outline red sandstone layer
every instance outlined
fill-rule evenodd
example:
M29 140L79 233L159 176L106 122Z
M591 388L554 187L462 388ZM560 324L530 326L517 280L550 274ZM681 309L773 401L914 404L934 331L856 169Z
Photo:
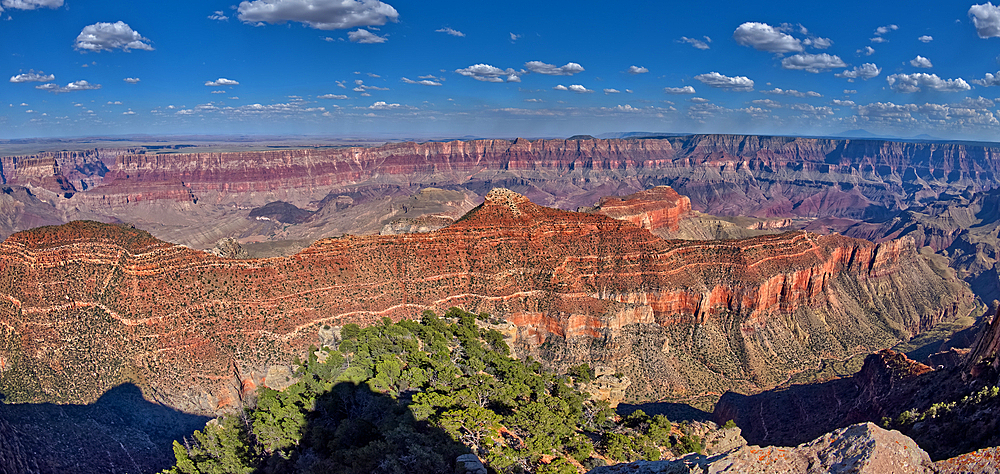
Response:
M836 235L824 236L800 232L736 241L665 241L632 224L600 215L568 212L537 206L516 193L495 188L480 206L449 227L425 234L324 239L292 257L255 260L229 260L156 240L143 231L82 221L17 233L0 245L0 358L8 368L0 377L2 391L19 400L92 400L104 389L127 380L189 409L213 412L237 401L241 393L261 383L268 364L283 363L314 341L320 326L416 317L422 310L458 306L503 316L518 326L518 344L530 353L546 341L614 340L642 324L687 334L690 328L728 328L745 357L743 368L720 369L727 377L755 377L762 386L772 385L774 376L761 373L794 361L793 353L814 354L804 344L812 337L869 337L872 345L915 333L958 312L970 294L943 294L931 271L919 272L921 263L909 240L877 244ZM930 299L913 297L902 310L869 321L867 313L845 315L838 309L864 305L874 284L911 298L911 285L938 293ZM684 383L670 390L695 390L689 370L661 366ZM613 365L644 354L616 355L616 342L596 356ZM815 313L830 321L810 328L792 315ZM667 345L692 343L674 338ZM779 360L766 354L780 350Z

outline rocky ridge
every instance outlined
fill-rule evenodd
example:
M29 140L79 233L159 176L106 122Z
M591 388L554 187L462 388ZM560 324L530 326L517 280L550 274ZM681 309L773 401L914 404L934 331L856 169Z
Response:
M287 364L326 327L414 317L426 308L441 311L453 305L501 316L518 327L511 342L521 356L532 355L558 368L587 361L616 369L633 380L625 396L642 399L709 397L730 389L753 393L774 386L805 367L886 347L970 310L972 294L930 270L907 239L877 244L840 236L823 236L800 232L736 241L665 241L626 221L542 207L515 192L492 190L483 204L449 227L423 234L327 238L291 257L231 260L164 242L132 227L80 222L17 233L0 244L0 389L11 402L91 402L110 387L133 381L148 397L191 412L212 413L232 407L263 382L271 366Z
M999 149L991 145L968 143L917 143L868 140L722 135L692 135L657 139L485 140L391 144L372 148L312 149L256 152L154 154L135 149L53 153L0 159L0 175L7 186L28 186L66 220L90 216L136 222L160 237L168 237L158 226L191 220L185 228L189 234L205 223L233 219L228 234L199 239L180 231L183 243L206 248L221 238L252 231L245 211L279 200L313 212L327 197L396 187L408 195L430 186L464 190L480 199L493 187L508 187L543 205L569 209L593 205L603 196L631 194L658 185L669 185L689 199L693 210L718 215L748 215L758 217L835 217L859 219L880 218L946 193L995 189L1000 172ZM376 221L354 226L376 232L389 222ZM175 218L173 212L185 212L188 220Z

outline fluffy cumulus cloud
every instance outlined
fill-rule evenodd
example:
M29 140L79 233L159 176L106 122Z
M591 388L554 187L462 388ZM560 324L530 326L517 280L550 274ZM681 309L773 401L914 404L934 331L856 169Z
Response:
M591 93L595 91L586 88L585 86L577 84L571 85L567 87L560 84L554 87L553 90L566 91L570 91L578 93Z
M839 106L852 107L856 105L854 101L848 100L843 100L835 99L831 101L831 105Z
M925 35L918 37L918 41L920 41L926 43L933 41L933 37L929 35Z
M626 71L630 74L641 74L648 73L648 68L633 65Z
M225 15L224 11L219 10L221 11L216 11L212 14L208 16L208 19L220 21L226 21L230 18L229 17Z
M914 59L909 61L909 64L914 67L925 68L929 68L933 67L932 63L928 58L917 55Z
M1000 85L1000 70L996 74L986 73L983 79L973 80L971 81L978 85L985 87Z
M686 43L691 45L695 48L699 49L706 50L710 48L709 44L712 40L707 36L703 36L704 40L701 40L693 38L683 37L683 36L677 41L681 43Z
M803 44L818 49L826 49L832 46L833 42L830 38L814 37L810 37L805 40L803 40Z
M124 22L120 21L113 23L101 22L86 26L77 37L74 46L76 50L98 52L119 49L127 52L134 49L152 51L153 47L149 45L149 40L143 37Z
M769 109L782 108L783 105L779 102L775 101L771 99L759 99L751 101L752 103L761 107L767 108Z
M865 63L850 70L846 70L840 73L835 74L836 77L845 78L851 81L858 78L866 80L877 76L881 73L881 69L873 63Z
M36 82L49 82L54 80L55 78L54 74L46 75L40 71L37 73L31 70L30 72L16 75L10 78L9 82L13 83Z
M529 70L536 73L548 75L572 75L584 71L584 68L579 64L571 62L561 66L557 66L539 61L530 61L525 63L525 67Z
M398 12L391 6L378 0L257 0L241 2L237 10L238 18L243 22L255 24L263 23L278 24L288 22L299 22L319 30L347 29L365 26L379 26L391 21L398 21Z
M393 109L401 107L401 105L397 103L387 103L383 101L378 101L367 108L377 110L386 110Z
M318 98L323 99L327 99L344 100L348 98L346 95L338 94L334 94L330 93L332 94L326 94L318 96Z
M434 31L436 32L445 33L447 33L446 34L458 37L465 37L465 34L460 31L453 29L449 27L445 27Z
M875 49L870 46L865 46L865 47L856 51L857 55L862 55L869 56L875 53Z
M814 91L801 92L797 90L788 90L777 88L772 89L774 90L764 91L760 91L763 93L768 94L785 95L802 98L809 97L822 97L822 94Z
M609 94L620 93L620 91L616 89L612 88L605 88L607 89L603 89L603 91L605 94Z
M513 70L512 68L502 69L486 64L478 64L454 71L461 75L485 82L502 82L506 79L507 82L520 82L520 72Z
M846 64L838 56L825 53L817 54L807 54L806 53L793 55L782 60L782 67L786 69L803 70L813 73L817 73L829 69L846 67Z
M429 79L425 79L417 81L412 80L405 77L401 77L403 82L409 84L416 84L428 86L440 86L443 84Z
M693 86L687 85L689 86L677 87L665 87L663 92L670 94L693 94L697 92Z
M758 50L774 53L800 52L804 50L800 40L789 35L781 32L771 26L764 23L752 22L747 22L740 25L734 32L733 37L738 43L744 46L748 46Z
M387 37L377 35L365 29L359 29L348 33L348 37L351 42L366 44L377 44L387 42Z
M887 77L886 79L891 89L897 92L908 93L917 92L925 87L933 90L945 92L956 92L970 90L971 86L964 80L960 78L954 79L941 79L936 74L916 73L914 74L894 74Z
M880 36L892 31L898 30L898 25L892 24L878 27L874 32L875 36Z
M857 115L861 117L895 121L908 121L912 119L911 113L917 111L918 107L914 104L905 104L899 105L889 102L886 103L878 102L857 106Z
M695 76L694 78L707 85L713 87L726 89L736 91L752 91L754 86L754 81L744 76L729 77L716 72L712 72Z
M984 4L972 5L968 11L968 15L972 20L980 38L1000 37L1000 6L995 6L990 2Z
M3 0L2 4L4 8L9 8L23 10L33 10L39 8L50 8L54 9L63 6L65 0ZM1 7L0 11L4 11Z
M34 87L37 89L43 90L57 94L79 91L101 89L101 84L92 84L85 80L68 83L67 86L63 87L53 83L48 83L36 86Z
M141 81L140 80L139 78L131 77L126 77L128 78L124 78L123 81L130 84L135 84Z
M238 81L225 78L219 78L214 81L208 81L203 84L206 86L214 87L225 86L230 86L239 85Z
M975 109L986 109L994 107L996 103L992 100L980 96L974 99L969 97L964 98L961 102L956 104L952 104L952 107L961 107Z

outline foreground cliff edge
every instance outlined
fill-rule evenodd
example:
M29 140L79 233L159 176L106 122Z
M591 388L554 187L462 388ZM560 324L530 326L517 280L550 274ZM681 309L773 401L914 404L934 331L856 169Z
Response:
M332 337L331 326L415 317L423 310L457 306L503 318L510 342L520 357L531 355L558 369L581 361L611 367L635 380L625 396L631 400L704 399L710 404L727 389L751 394L777 385L806 368L888 347L944 320L968 314L974 298L964 285L933 273L906 238L879 244L835 235L825 236L799 232L735 241L665 241L631 223L599 215L548 209L506 189L493 189L482 204L450 227L426 234L324 239L292 257L233 261L157 240L145 232L121 226L79 222L16 233L0 245L0 392L11 402L89 403L117 384L134 382L148 398L192 413L213 414L235 408L245 394L285 371L295 355Z

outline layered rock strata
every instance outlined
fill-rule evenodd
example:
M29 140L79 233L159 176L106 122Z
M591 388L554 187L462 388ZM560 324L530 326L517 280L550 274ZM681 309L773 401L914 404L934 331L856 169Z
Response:
M164 242L133 228L81 222L17 233L0 244L0 388L11 402L89 402L117 383L133 382L152 398L189 411L212 413L234 406L265 379L272 365L286 365L327 326L416 317L424 308L442 311L452 305L496 314L517 326L513 344L519 354L538 358L557 368L585 362L611 367L633 380L625 395L633 399L717 397L726 390L754 392L775 386L806 367L888 346L969 310L973 296L962 286L931 271L907 239L877 244L861 240L797 232L737 241L664 241L630 222L542 207L511 191L495 188L481 205L447 228L423 234L323 239L292 257L232 260Z

